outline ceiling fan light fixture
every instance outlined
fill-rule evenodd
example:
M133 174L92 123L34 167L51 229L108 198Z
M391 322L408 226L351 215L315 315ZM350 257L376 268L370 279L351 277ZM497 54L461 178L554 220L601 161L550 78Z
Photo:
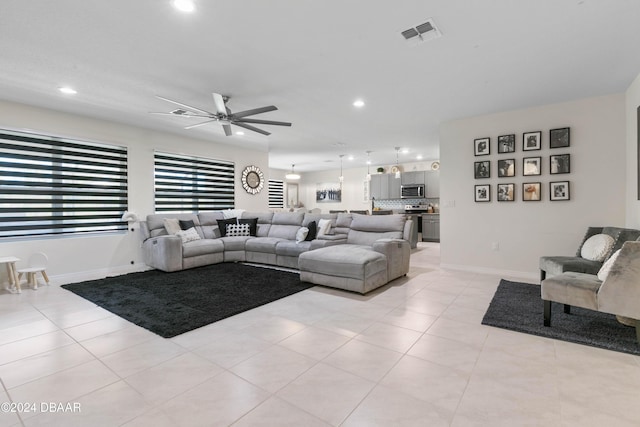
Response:
M193 12L195 9L195 4L193 0L173 0L173 6L178 10L182 12L189 13Z
M301 176L294 171L295 164L292 164L292 167L291 172L287 173L284 177L288 180L299 180Z

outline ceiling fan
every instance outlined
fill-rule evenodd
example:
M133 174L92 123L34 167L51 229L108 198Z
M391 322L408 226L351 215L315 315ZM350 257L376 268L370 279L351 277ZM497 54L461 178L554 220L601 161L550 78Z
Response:
M192 118L200 118L207 119L206 121L187 126L184 129L189 129L215 122L219 122L223 128L226 136L232 136L231 125L237 126L268 136L270 133L251 125L256 124L286 126L291 126L292 124L287 122L253 119L247 117L271 111L278 110L276 106L268 106L234 113L225 105L229 98L216 93L212 93L215 108L215 112L211 112L160 96L155 97L174 104L181 107L168 113L162 112L150 112L154 114L176 116Z

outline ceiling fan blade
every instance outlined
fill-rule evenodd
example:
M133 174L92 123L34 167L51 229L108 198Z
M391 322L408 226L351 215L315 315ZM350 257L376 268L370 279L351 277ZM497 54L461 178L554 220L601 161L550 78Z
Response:
M166 115L176 117L183 117L192 118L196 117L197 118L208 118L212 117L210 115L196 114L191 113L183 114L176 114L169 112L170 113L164 112L149 112L149 114L162 115Z
M261 129L259 129L250 125L239 122L233 122L234 125L250 130L255 132L260 133L266 136L270 135L270 133Z
M213 120L208 120L204 122L199 123L188 126L187 126L183 129L190 129L205 125L217 121L217 119L211 119Z
M292 123L287 122L273 121L268 120L252 119L247 118L245 119L243 118L238 120L234 121L234 123L239 123L237 122L243 123L264 124L269 125L290 126L292 126Z
M226 136L231 136L232 134L231 126L228 124L223 124L222 126L224 130Z
M215 107L216 107L216 111L218 114L227 115L227 109L224 100L223 96L217 93L212 93L213 98Z
M235 118L240 118L272 111L277 110L277 107L273 106L268 106L264 107L242 111L237 113L233 113L230 117Z
M173 100L160 96L156 95L157 98L177 105L196 112L202 113L207 115L207 117L211 116L215 115L214 114L208 111L182 103Z

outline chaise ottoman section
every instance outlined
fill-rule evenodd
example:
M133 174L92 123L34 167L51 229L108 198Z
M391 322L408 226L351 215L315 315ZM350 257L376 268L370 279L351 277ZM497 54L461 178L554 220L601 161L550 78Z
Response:
M371 247L358 245L338 245L313 250L299 255L298 264L301 280L307 282L356 292L364 294L387 283L387 259L385 255L375 251Z

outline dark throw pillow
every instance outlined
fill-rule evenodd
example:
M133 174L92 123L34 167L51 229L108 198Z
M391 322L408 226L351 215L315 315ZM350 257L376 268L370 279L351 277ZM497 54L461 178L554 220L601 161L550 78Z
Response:
M247 224L249 225L250 235L255 237L257 232L257 224L258 218L247 218L245 219L240 219L238 220L238 224Z
M315 239L317 234L317 225L315 221L312 221L307 224L307 229L308 227L309 231L305 239L305 241L311 241Z
M222 238L226 236L227 225L232 224L237 224L237 218L231 218L227 219L217 220L218 227Z
M194 221L190 220L179 220L179 223L181 230L187 230L190 228L195 228L195 226Z

